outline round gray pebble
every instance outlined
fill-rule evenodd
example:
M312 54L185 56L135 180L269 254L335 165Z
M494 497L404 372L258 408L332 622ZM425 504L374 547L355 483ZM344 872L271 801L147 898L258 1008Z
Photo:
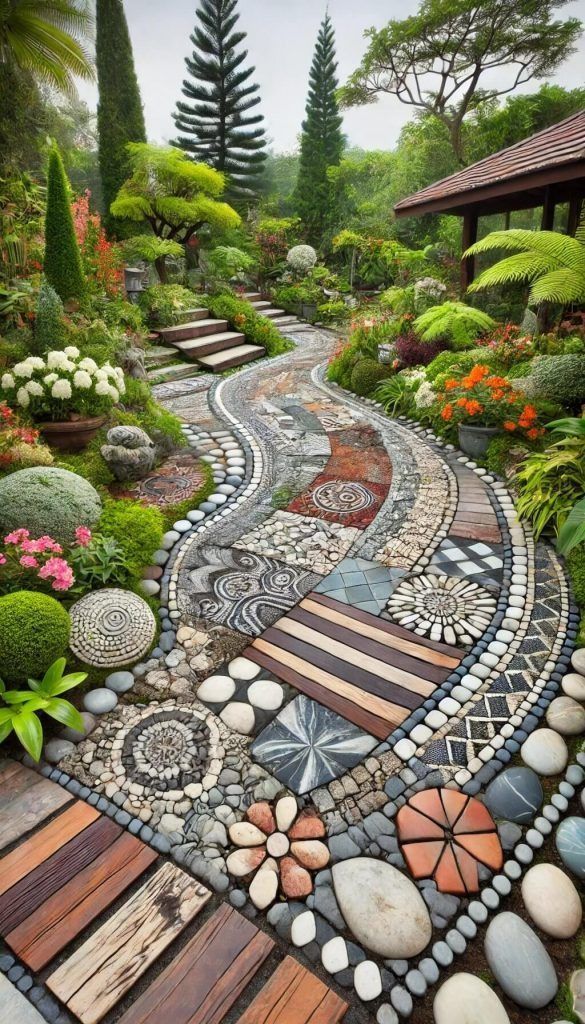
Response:
M462 915L456 922L456 929L468 940L473 939L477 933L477 926L471 918L466 915Z
M508 878L514 881L519 879L522 873L521 867L517 861L509 860L504 865L504 872Z
M413 1003L412 997L406 989L399 985L397 985L391 990L390 997L391 1002L394 1008L400 1015L408 1017L412 1013Z
M511 881L504 875L496 875L492 880L492 885L500 897L501 896L507 896L511 890Z
M453 952L447 943L441 940L435 943L432 948L432 956L441 967L448 967L453 961Z
M491 910L497 909L500 901L497 892L492 888L488 887L481 892L481 899L487 908Z
M487 920L488 912L485 906L477 900L473 900L469 905L467 909L468 914L475 923L482 924Z
M544 837L539 830L532 828L526 832L525 839L529 846L535 849L539 849L543 845L544 841Z
M427 983L421 971L417 969L413 969L408 972L405 979L406 986L413 995L420 997L424 995L427 989Z
M428 984L432 985L435 984L438 979L440 973L439 968L435 960L429 957L425 957L419 964L418 967Z
M379 1006L376 1016L377 1024L399 1024L399 1019L395 1011L390 1004L386 1003Z
M520 843L515 849L514 854L519 863L525 865L530 864L534 856L533 850L525 843Z
M445 939L450 949L457 955L462 955L465 951L467 944L465 939L462 933L455 929L450 929L446 934Z

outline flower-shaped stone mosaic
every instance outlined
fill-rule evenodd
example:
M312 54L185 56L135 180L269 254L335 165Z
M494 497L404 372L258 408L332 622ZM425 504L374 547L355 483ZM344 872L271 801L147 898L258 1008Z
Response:
M414 879L434 878L439 891L456 895L467 895L479 891L479 863L494 871L500 870L503 864L503 853L494 821L487 809L481 802L455 790L441 789L430 789L414 795L400 810L396 818L397 832L401 850L407 865Z
M488 591L472 581L447 576L421 574L404 580L394 591L387 603L387 611L398 624L432 640L452 644L469 645L481 637L489 625L496 609L496 600Z
M229 830L230 839L237 848L229 855L226 863L229 873L235 877L253 876L249 889L250 898L258 909L265 909L273 902L279 890L290 899L304 899L313 891L312 871L322 870L330 860L329 848L321 841L325 834L324 824L315 812L309 809L300 812L294 797L281 797L274 806L265 801L252 804L246 813L245 820L232 825Z

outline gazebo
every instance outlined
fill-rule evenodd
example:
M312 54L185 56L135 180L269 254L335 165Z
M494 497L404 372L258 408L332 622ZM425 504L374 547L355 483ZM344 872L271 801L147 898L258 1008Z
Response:
M498 152L437 182L402 200L394 208L396 217L418 216L430 213L452 214L463 217L462 252L476 241L479 216L542 207L541 229L553 229L555 208L560 203L569 203L567 233L573 235L579 223L582 203L585 193L585 109L514 145ZM466 290L475 275L473 258L462 259L461 272L462 291Z

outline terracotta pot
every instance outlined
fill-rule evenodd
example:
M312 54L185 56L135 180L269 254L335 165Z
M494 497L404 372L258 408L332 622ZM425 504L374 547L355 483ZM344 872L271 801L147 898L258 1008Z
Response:
M459 446L464 453L473 459L481 458L486 452L491 441L502 432L499 428L465 424L460 424L458 429L459 439Z
M102 415L88 418L81 417L62 422L41 422L36 424L47 444L60 450L68 452L74 452L84 449L106 422L107 417Z

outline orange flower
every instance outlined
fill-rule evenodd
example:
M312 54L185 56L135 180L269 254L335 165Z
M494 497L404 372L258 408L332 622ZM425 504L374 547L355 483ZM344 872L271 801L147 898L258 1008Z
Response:
M494 401L499 401L503 400L505 396L505 392L499 388L498 390L494 389L491 396Z
M445 382L444 386L446 391L452 390L457 387L458 387L459 383L460 382L455 379L450 379Z
M462 383L464 387L471 388L484 379L489 373L489 368L486 366L481 364L477 364L463 380Z
M510 432L512 432L517 429L516 428L517 424L512 421L508 420L504 421L503 425L504 429Z
M486 381L487 385L492 388L509 388L509 382L504 378L500 376L490 376Z
M474 400L469 400L465 406L467 413L471 416L478 415L483 411L483 407L478 401Z
M453 408L451 404L447 403L444 407L441 412L441 416L445 421L449 421L453 415Z
M532 428L527 431L527 437L533 440L539 437L543 431L537 428Z
M462 397L456 400L456 406L460 407L465 408L468 400L464 397Z

